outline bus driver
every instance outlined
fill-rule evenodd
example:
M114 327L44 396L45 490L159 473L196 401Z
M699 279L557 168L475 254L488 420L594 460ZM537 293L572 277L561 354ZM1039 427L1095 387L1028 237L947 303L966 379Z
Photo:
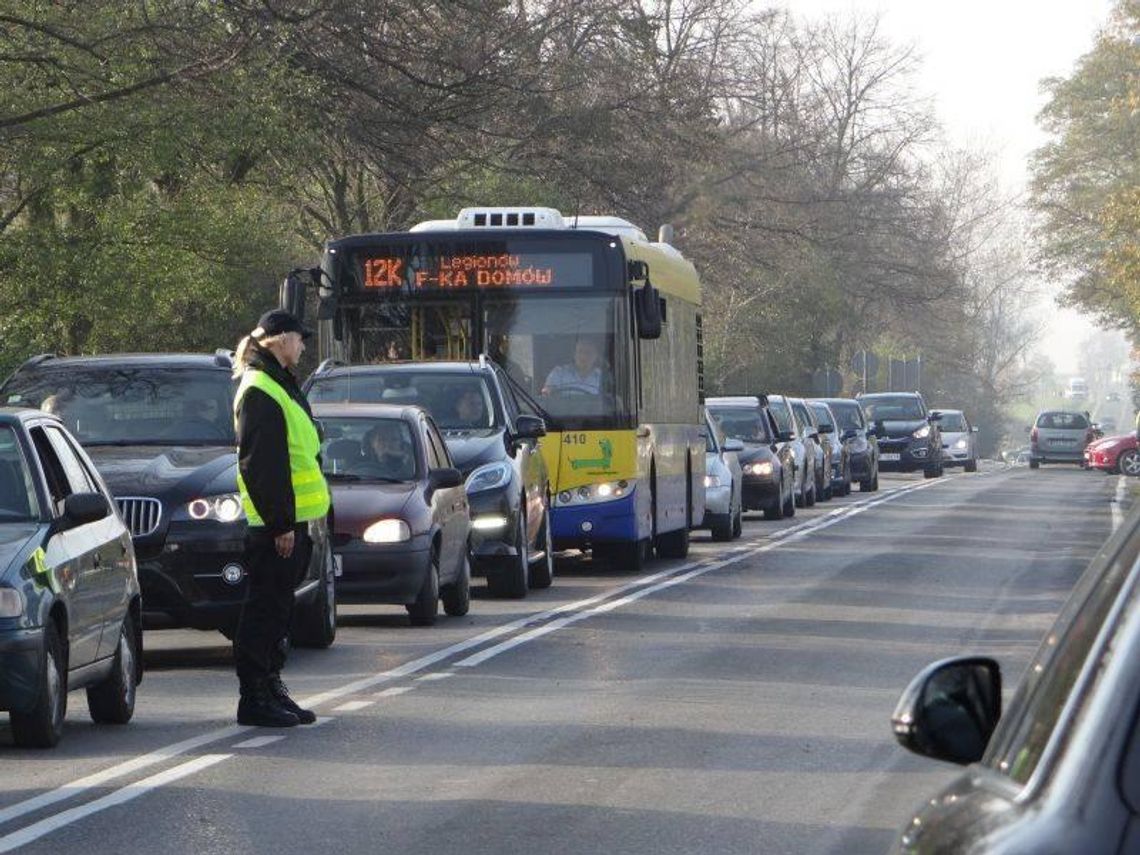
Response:
M541 395L548 396L561 393L598 396L602 394L602 375L597 344L591 339L581 338L576 341L573 363L556 366L549 374L541 390Z

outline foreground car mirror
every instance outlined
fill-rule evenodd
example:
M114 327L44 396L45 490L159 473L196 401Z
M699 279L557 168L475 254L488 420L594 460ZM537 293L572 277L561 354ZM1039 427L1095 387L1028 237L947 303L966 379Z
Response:
M834 427L830 425L821 425L818 430L818 434L825 434L823 435L834 433L835 431Z
M741 440L733 438L727 438L722 447L725 452L742 452L745 448L744 444Z
M841 435L841 440L846 441L851 440L857 438L859 432L855 429L851 428L844 431Z
M444 468L433 469L428 472L428 489L431 491L453 488L461 486L464 480L462 473L457 469L448 467Z
M916 676L901 696L891 719L893 731L898 742L914 753L963 765L979 761L1001 715L1001 669L995 660L983 657L963 657L939 661L929 666Z
M789 442L794 441L795 437L794 433L790 431L782 431L777 434L777 442Z
M97 492L87 492L83 493L75 493L67 497L64 502L63 514L59 521L59 528L65 530L101 520L110 515L111 511L110 505L105 496Z
M546 426L544 420L539 417L531 415L519 415L515 422L515 428L514 435L516 439L537 439L547 434Z

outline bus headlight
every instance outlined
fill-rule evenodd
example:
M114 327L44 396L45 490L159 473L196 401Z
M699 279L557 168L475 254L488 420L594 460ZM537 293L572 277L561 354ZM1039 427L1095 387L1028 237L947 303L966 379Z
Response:
M364 542L375 544L387 544L404 542L410 540L411 535L409 525L402 519L389 518L377 521L369 526L363 533Z
M195 499L186 506L189 516L195 520L213 519L225 523L236 521L244 517L240 494L233 493Z
M507 485L511 479L513 470L510 464L503 462L494 462L476 468L468 477L464 488L468 494L472 494L497 489Z
M626 479L613 482L605 482L577 487L572 490L562 490L557 497L557 505L562 506L614 500L624 497L631 492L632 486Z

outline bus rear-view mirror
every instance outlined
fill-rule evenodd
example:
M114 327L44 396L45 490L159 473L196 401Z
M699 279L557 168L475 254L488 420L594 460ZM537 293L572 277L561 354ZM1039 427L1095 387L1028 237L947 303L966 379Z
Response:
M634 306L639 337L643 339L659 339L662 331L662 319L660 302L657 290L648 283L634 291Z

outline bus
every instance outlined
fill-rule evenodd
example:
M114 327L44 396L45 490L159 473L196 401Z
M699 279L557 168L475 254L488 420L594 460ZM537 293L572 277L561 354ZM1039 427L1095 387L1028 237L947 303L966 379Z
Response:
M592 549L593 556L637 570L650 556L685 557L691 526L700 523L704 513L705 445L701 408L703 398L700 281L692 264L667 242L668 226L654 243L639 228L617 217L564 217L554 208L464 208L456 219L423 222L407 231L344 237L327 242L316 279L319 358L352 365L401 360L473 360L483 356L497 362L509 377L520 410L544 418L548 431L538 444L551 476L550 512L553 549ZM289 279L282 290L282 304L296 313L304 309L304 287Z

